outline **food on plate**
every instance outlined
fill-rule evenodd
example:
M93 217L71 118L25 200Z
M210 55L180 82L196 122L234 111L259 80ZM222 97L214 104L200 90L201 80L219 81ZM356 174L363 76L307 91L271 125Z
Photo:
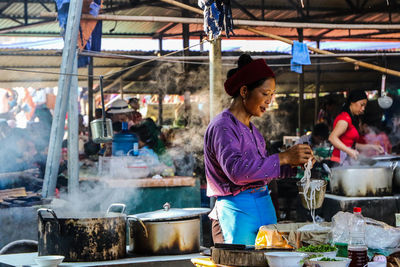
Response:
M324 244L322 245L314 245L304 246L298 249L297 251L304 252L329 252L337 250L338 249L334 246L328 244Z

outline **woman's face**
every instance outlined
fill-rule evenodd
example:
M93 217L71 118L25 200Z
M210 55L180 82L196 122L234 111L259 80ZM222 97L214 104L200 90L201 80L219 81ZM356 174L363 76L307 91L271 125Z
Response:
M367 99L363 99L358 101L350 103L350 110L353 114L357 116L363 114L365 110L365 108L367 104Z
M245 97L243 101L246 112L253 116L261 117L267 109L272 100L272 98L275 92L275 79L269 78L260 86L249 92L248 93L247 97Z

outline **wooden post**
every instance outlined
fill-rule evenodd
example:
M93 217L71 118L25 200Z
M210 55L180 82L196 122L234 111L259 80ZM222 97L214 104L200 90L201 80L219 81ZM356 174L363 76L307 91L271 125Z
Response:
M163 38L161 35L159 38L159 51L160 55L163 55Z
M221 106L221 97L223 92L222 69L221 46L221 39L219 38L211 41L211 45L209 53L209 68L210 90L210 120L221 111L222 107Z
M189 47L189 24L182 24L182 30L183 44L183 48ZM188 16L188 11L184 9L182 11L182 16L184 17ZM186 56L184 57L189 56L189 49L185 49L187 50L183 50L183 55ZM185 75L187 71L188 73L188 69L189 65L185 63L184 62L184 67ZM188 0L183 0L183 3L188 5Z
M317 58L316 63L316 79L315 98L315 109L314 120L314 124L317 124L319 109L319 101L320 85L321 69L319 64L321 59ZM320 48L320 41L317 41L317 48Z
M72 197L78 195L79 185L79 123L78 100L78 76L71 76L71 85L69 89L68 117L68 194ZM77 59L77 53L75 57L73 73L76 74L78 73Z
M89 125L92 120L94 120L94 107L93 88L93 57L90 56L89 58L88 73L88 113ZM88 127L89 133L89 138L91 138L91 127Z
M298 74L298 86L299 92L298 111L298 126L300 133L300 135L303 135L303 125L302 121L304 112L304 71L303 66L301 66L303 71L302 73ZM299 42L303 42L303 29L297 29L298 32Z
M71 83L71 75L64 75L64 73L72 73L76 54L78 33L82 8L82 1L78 0L71 0L68 15L68 19L65 36L61 67L60 68L60 74L55 108L51 130L46 168L42 192L42 196L46 198L54 195L56 186L61 152L61 145L64 132L65 120L69 90Z

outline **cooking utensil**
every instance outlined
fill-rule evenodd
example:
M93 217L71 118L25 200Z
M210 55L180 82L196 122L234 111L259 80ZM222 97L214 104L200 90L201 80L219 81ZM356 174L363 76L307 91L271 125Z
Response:
M42 209L38 209L38 248L39 256L54 255L64 255L67 262L86 261L113 260L125 257L126 253L126 216L121 213L110 212L104 213L90 213L86 212L70 213L59 211L55 211L51 209ZM111 211L113 206L124 209L124 204L114 204L107 210Z
M343 166L331 169L330 183L331 191L333 194L351 197L380 196L391 195L392 191L393 169L388 167L368 166Z
M311 179L311 183L319 183L320 190L315 190L315 196L312 200L312 204L311 202L313 208L317 209L321 207L323 203L325 195L327 182L325 180L315 179ZM305 197L309 199L311 198L311 186L307 193L307 196L305 196L303 191L304 189L303 185L300 181L296 183L298 187L299 193L303 207L307 209L308 209L307 204Z
M200 248L200 215L208 213L211 210L207 208L186 208L182 209L170 208L170 203L165 203L162 210L132 215L128 215L129 237L129 252L141 254L178 254L198 252Z
M381 86L381 97L378 98L378 104L382 109L386 109L390 108L393 103L393 99L391 97L387 96L387 94L385 90L386 80L386 75L384 74L382 75Z
M103 86L103 76L100 76L100 81L99 85L101 94L102 110L102 118L91 121L90 126L91 126L92 138L93 142L98 143L104 143L111 142L113 138L113 135L112 122L110 119L106 118L105 109L104 99Z

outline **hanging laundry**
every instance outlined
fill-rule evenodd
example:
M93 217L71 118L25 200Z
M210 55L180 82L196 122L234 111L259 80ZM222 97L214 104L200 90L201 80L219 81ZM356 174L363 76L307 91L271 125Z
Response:
M60 27L65 30L67 21L70 0L55 0L57 8L58 14L58 18Z
M295 41L293 41L292 49L291 70L298 73L302 73L302 65L310 65L311 63L308 48L306 44L301 42Z
M231 34L234 35L233 28L233 21L231 9L230 4L230 0L198 0L198 4L201 9L203 9L204 15L204 30L207 35L211 35L214 38L218 38L221 34L222 30L224 30L227 37Z
M80 51L84 50L93 51L100 51L101 49L102 25L102 21L99 21L91 19L81 19L80 23L78 39L77 44ZM62 36L64 33L66 28L68 16L69 4L70 0L55 0L57 5L58 13L59 24L62 29ZM101 8L101 0L83 0L82 7L82 14L90 14L95 17L99 15ZM78 67L83 67L89 65L89 57L85 56L78 56Z

